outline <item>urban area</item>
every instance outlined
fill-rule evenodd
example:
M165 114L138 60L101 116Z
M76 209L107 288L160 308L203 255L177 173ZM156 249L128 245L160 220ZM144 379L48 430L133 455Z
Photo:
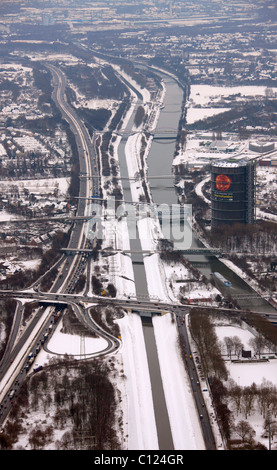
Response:
M0 450L101 450L104 463L113 464L113 452L127 460L130 451L138 451L137 463L145 464L141 456L154 451L162 463L180 463L183 451L277 450L277 46L277 7L274 0L187 0L102 0L71 0L40 2L33 0L2 0L0 6L0 432Z

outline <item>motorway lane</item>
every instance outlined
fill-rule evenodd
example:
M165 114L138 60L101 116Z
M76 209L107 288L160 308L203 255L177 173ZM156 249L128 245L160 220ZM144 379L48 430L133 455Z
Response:
M37 338L42 337L45 330L51 322L52 310L49 308L43 309L31 321L22 335L14 346L11 357L13 361L7 362L1 364L1 373L0 380L1 378L0 401L0 421L2 423L10 409L12 402L9 398L9 394L11 390L15 390L17 393L25 378L26 372L25 366L27 365L28 355L31 350L34 354L39 339Z
M183 314L181 318L177 318L177 324L179 328L181 334L184 340L185 348L185 355L184 357L188 374L190 378L190 381L196 407L198 412L204 440L205 444L207 450L216 450L216 445L214 435L212 429L209 415L207 409L205 405L205 401L203 397L203 393L208 393L208 391L202 392L201 379L199 378L194 359L194 355L190 348L190 344L187 330L186 319L183 320L184 316ZM204 388L206 389L206 385Z
M3 375L5 369L6 370L10 364L12 351L17 337L19 327L21 323L23 307L21 300L17 299L16 302L17 302L11 330L8 340L8 342L5 349L4 354L1 360L0 369L0 381Z
M6 296L8 295L12 297L35 299L43 301L69 302L71 301L87 303L94 303L110 305L110 304L121 307L135 309L139 311L147 311L159 314L163 312L172 312L178 315L182 315L192 308L210 309L211 307L201 305L185 304L179 304L177 303L173 304L164 302L147 300L147 299L138 301L138 300L133 299L102 297L94 295L95 296L91 296L61 292L31 292L28 290L11 291L7 290L0 290L0 295ZM241 310L231 309L219 307L213 307L214 309L234 313L240 315L244 312ZM276 319L277 314L272 313L268 318Z
M87 176L89 178L80 178L79 198L84 198L77 200L78 204L77 209L77 216L82 216L86 214L86 209L91 203L89 199L92 195L97 196L99 192L99 179L94 177L98 176L98 169L97 158L94 146L94 137L91 139L86 128L74 111L68 104L65 97L65 92L66 80L64 74L57 68L49 64L48 66L53 76L53 80L55 87L53 94L53 98L63 114L65 118L69 123L72 131L74 133L79 153L79 158L80 174ZM82 259L81 255L77 255L68 258L68 262L62 271L62 275L56 282L51 291L66 291L68 283L68 278L72 277ZM72 233L68 248L77 248L84 247L86 242L85 231L85 224L81 222L75 222L72 229Z
M98 190L99 180L93 177L97 175L97 162L96 153L94 147L94 143L91 139L86 128L75 113L68 104L65 99L65 78L61 71L55 67L48 65L53 75L53 79L56 86L53 96L55 101L65 117L68 121L75 136L79 154L80 173L89 177L87 178L80 178L80 186L79 197L84 199L78 199L77 216L82 216L86 214L86 209L90 202L88 198L98 194ZM74 256L68 256L68 263L63 267L62 275L56 282L51 291L66 291L69 284L68 279L74 277L74 273L82 260L82 256L78 254ZM86 242L84 227L84 223L80 222L75 222L68 248L78 248L83 247Z
M53 96L56 102L75 135L79 151L80 167L81 171L92 177L91 158L93 162L93 167L96 167L96 157L93 146L86 129L79 121L65 99L65 76L55 67L48 65L53 75L53 79L55 86ZM6 362L2 362L3 370L0 393L2 393L2 398L6 393L19 369L26 360L22 348L31 348L32 340L38 341L39 337L34 338L30 335L34 332L36 324L32 322L12 352L15 357L15 361L12 365ZM82 256L78 254L68 259L64 264L61 272L62 276L58 277L57 281L52 289L53 292L66 291L70 278L73 276ZM76 222L73 226L69 246L75 248L83 248L86 241L84 234L84 224ZM91 187L92 183L90 179L80 179L80 191L79 196L87 198L91 195ZM77 215L84 215L87 203L85 199L78 199ZM17 327L13 330L16 334L20 322L16 320ZM46 324L47 319L41 328L40 334ZM20 318L16 312L15 319ZM6 358L10 357L7 350ZM98 193L98 180L96 190ZM15 363L17 363L17 369L15 369ZM35 297L40 300L39 296ZM29 298L33 298L30 294ZM7 374L3 374L6 370Z
M90 140L85 128L80 123L78 118L65 100L65 91L66 81L65 77L61 71L52 65L48 65L53 77L54 87L53 98L65 118L68 122L75 136L79 154L79 159L80 171L85 172L89 175L92 176L89 153L89 149L91 149ZM76 256L69 258L69 264L63 268L63 276L57 280L52 289L54 291L61 290L65 290L69 278L78 264L80 259L80 255L76 255ZM84 247L85 240L84 235L84 224L79 222L75 222L72 228L71 236L68 247L71 248L79 248ZM80 189L79 196L86 197L90 197L90 186L91 184L89 180L80 179ZM86 207L87 203L85 199L78 199L77 216L81 216L85 214Z
M69 278L81 258L81 255L76 255L68 258L68 263L65 262L62 270L63 276L57 280L51 293L42 293L32 294L32 298L43 300L64 301L71 304L73 297L76 301L72 305L77 314L86 320L90 327L96 328L97 334L101 335L104 334L94 323L87 313L85 315L82 307L77 303L77 299L81 300L80 296L74 296L66 294L66 290ZM93 147L87 134L80 124L76 125L76 118L63 99L62 90L66 84L62 81L60 87L57 91L57 99L63 111L70 121L75 130L76 139L81 154L80 161L80 170L85 173L91 175L90 165L88 161L91 150ZM209 419L205 407L202 410L203 398L199 385L197 383L198 377L189 358L187 364L191 379L195 399L199 412L199 416L202 415L201 422L205 439L208 443L208 448L214 448L214 441L213 437L210 433ZM166 303L141 302L116 299L101 299L97 297L97 303L112 303L126 307L135 308L139 310L147 310L154 313L161 313L161 310L170 311L175 310L176 314L184 314L185 306L173 306ZM83 247L85 242L83 228L84 224L76 222L73 227L72 234L69 245L70 248ZM90 194L91 179L80 178L80 197L88 197ZM108 346L101 352L105 353L115 351L120 345L120 341L112 337L110 339L106 334L105 338L108 342ZM86 199L78 199L78 206L77 215L84 215L86 207ZM84 296L82 301L89 302L93 300L89 297ZM182 334L186 335L185 327ZM25 295L30 297L30 292ZM52 294L56 295L55 300Z
M12 293L19 298L30 298L55 304L62 302L66 304L71 304L75 311L76 315L99 335L107 341L107 347L101 351L96 355L114 353L121 345L120 340L105 332L95 323L89 314L89 308L84 308L83 304L87 303L92 304L94 300L96 304L120 306L126 308L131 308L137 311L148 311L153 313L160 314L164 311L174 311L177 317L177 323L180 320L179 315L183 317L191 306L177 305L173 306L166 303L162 303L121 299L94 297L62 293L47 292L43 293L36 292L32 293L24 291ZM207 449L214 449L215 444L210 424L210 420L206 408L202 406L204 402L200 386L197 384L198 376L195 370L195 365L190 358L192 355L189 345L186 328L184 327L180 332L184 336L187 350L186 355L187 369L191 379L192 389L199 415L203 415L200 421L202 427L204 439L206 443ZM6 401L5 406L9 406L9 399L6 394L4 398ZM2 410L6 414L10 408ZM19 375L16 379L20 381L21 377ZM27 338L30 333L26 332ZM93 356L87 355L88 358ZM31 330L34 327L30 326ZM23 344L25 340L23 337Z

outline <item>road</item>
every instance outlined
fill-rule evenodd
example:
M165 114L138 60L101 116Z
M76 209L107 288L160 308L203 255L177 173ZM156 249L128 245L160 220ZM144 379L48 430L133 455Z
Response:
M66 79L62 72L51 64L48 67L52 74L54 87L53 98L65 118L69 124L72 132L75 136L79 154L79 159L80 173L84 173L93 178L94 174L92 169L97 168L96 163L96 157L93 144L85 128L66 101L65 96ZM98 181L86 179L80 179L80 183L79 196L86 199L78 199L76 217L85 216L86 207L89 205L89 198L96 193L98 193ZM77 254L71 258L67 258L68 263L63 268L62 275L56 282L52 288L53 292L68 290L69 284L83 256ZM86 243L84 231L84 223L76 221L73 225L70 240L68 247L78 249L84 248Z
M10 408L12 401L9 397L10 391L17 392L25 376L25 371L31 366L28 358L31 351L35 357L37 348L45 342L45 338L50 335L53 327L53 319L54 303L41 309L39 314L31 322L22 336L16 341L19 327L21 323L22 305L18 299L11 333L5 353L1 362L0 375L0 423L4 420ZM73 132L78 146L80 173L87 175L88 179L80 179L79 196L76 217L85 216L87 207L90 203L90 197L98 195L99 178L98 177L96 155L94 148L94 143L91 139L85 127L80 121L66 101L65 94L66 79L60 70L49 63L48 67L52 74L54 87L53 98ZM72 297L65 297L73 290L78 278L84 267L87 255L78 253L72 256L62 256L57 264L60 268L60 273L50 292L52 294L63 295L63 300L72 305L76 313L92 329L96 331L99 336L105 337L108 345L103 354L117 349L120 344L119 340L101 330L93 321L80 303L72 303ZM84 222L75 221L72 227L70 240L68 246L73 249L83 249L87 245ZM29 295L29 299L41 301L45 299L45 295L39 293L39 280L33 286L35 295ZM13 298L20 297L20 293L14 292Z
M183 316L179 315L181 316L177 316L177 324L181 334L184 338L185 352L184 358L185 360L187 373L189 375L196 408L200 417L201 425L207 451L208 450L215 450L216 448L215 440L213 432L211 427L209 414L205 405L205 401L203 397L203 393L201 385L201 377L199 380L199 375L196 369L195 356L193 352L190 347L190 342L188 337L188 333L186 323L186 319L184 315Z

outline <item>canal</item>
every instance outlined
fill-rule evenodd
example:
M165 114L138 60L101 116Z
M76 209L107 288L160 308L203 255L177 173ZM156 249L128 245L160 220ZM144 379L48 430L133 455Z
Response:
M172 171L172 164L176 142L156 141L154 139L148 158L148 164L149 168L148 172L151 186L152 196L153 202L157 204L167 203L168 204L178 204L177 196L173 183L170 187L168 180L159 180L151 179L152 176L163 175L170 175ZM231 281L232 286L227 289L223 286L216 286L221 289L224 296L240 296L252 294L256 294L254 290L240 277L215 256L193 255L187 255L188 259L205 275L209 280L214 272L219 272L226 278ZM161 112L157 128L162 129L178 129L179 120L181 115L181 108L183 97L183 91L174 79L161 73L161 77L166 85L166 92L164 108ZM252 311L262 312L275 312L274 308L265 300L261 298L250 298L238 300L239 305ZM190 240L184 240L184 248L187 248L187 244L191 241L191 248L203 247L203 245L190 229ZM178 243L176 248L182 248Z
M174 446L171 433L170 425L163 388L157 351L151 316L145 314L141 319L149 370L155 418L157 431L159 450L174 450ZM145 269L143 259L143 255L135 253L132 257L136 293L138 297L149 298ZM128 171L125 152L125 142L122 140L118 148L118 153L123 190L123 197L125 201L132 201L132 196L128 179ZM137 232L137 237L130 237L130 249L134 251L141 251L141 245L139 237ZM134 118L137 108L141 103L138 98L138 102L127 125L124 133L127 134L131 132L133 126ZM133 227L129 227L130 233Z

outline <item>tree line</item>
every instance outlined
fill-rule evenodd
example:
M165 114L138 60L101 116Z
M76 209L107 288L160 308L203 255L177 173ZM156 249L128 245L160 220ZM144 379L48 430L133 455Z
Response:
M276 224L269 221L258 221L254 224L244 224L236 223L230 226L231 225L221 226L220 231L215 230L210 234L209 239L213 247L214 246L223 250L222 251L227 252L260 253L260 254L267 253L276 254L277 239Z
M60 450L118 450L122 447L118 435L118 430L122 428L122 417L116 413L119 392L113 386L111 379L115 373L112 359L107 362L101 359L97 359L87 362L79 360L74 360L68 356L63 359L51 359L50 364L47 368L36 374L30 375L27 379L3 429L0 438L0 448L5 450L14 449L20 450L20 438L25 435L29 446L33 450L51 449ZM50 421L44 418L40 422L33 418L39 411L44 417L52 415ZM55 437L55 430L59 430L60 438Z
M227 443L228 449L255 450L266 450L265 446L259 442L255 441L256 430L249 423L248 418L253 414L260 414L264 421L263 426L265 435L268 436L270 426L271 439L277 435L277 391L276 386L269 381L263 381L261 385L258 385L253 382L250 386L241 386L230 379L226 386L218 377L214 376L210 378L210 385L215 409L218 421L223 432Z
M231 442L234 436L240 437L239 445L248 448L262 448L263 446L254 440L255 432L246 421L250 414L258 411L265 420L265 430L268 425L266 413L268 409L273 417L273 434L277 432L277 425L275 421L277 414L277 403L276 386L265 380L260 387L253 383L250 387L240 387L230 378L218 338L215 331L215 320L221 320L226 318L226 313L212 309L201 310L196 307L190 311L190 331L200 357L203 374L207 377L209 383L218 422L229 447L239 444L235 441ZM228 320L239 325L244 321L256 330L257 334L250 342L250 346L254 351L258 358L267 350L276 353L277 340L276 335L276 327L259 315L252 313L240 314L228 313ZM243 345L239 338L235 336L223 338L228 357L232 361L232 355L240 357ZM234 415L241 413L243 417L236 425Z

